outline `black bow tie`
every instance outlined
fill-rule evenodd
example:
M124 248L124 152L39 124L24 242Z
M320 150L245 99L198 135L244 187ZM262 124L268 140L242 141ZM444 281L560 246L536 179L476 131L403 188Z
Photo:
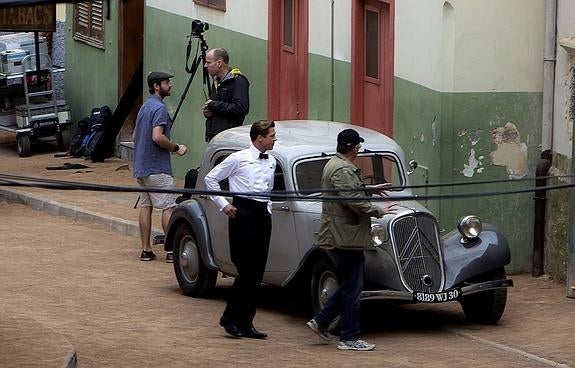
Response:
M259 159L268 159L269 155L265 153L261 153L260 151L259 155Z

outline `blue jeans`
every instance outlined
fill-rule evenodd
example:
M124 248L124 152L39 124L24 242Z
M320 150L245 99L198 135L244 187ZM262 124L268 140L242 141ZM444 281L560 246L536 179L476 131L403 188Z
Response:
M333 249L332 253L335 258L340 285L338 290L332 295L325 306L314 318L320 328L327 329L332 321L341 313L340 341L356 340L359 339L360 331L360 296L363 289L364 273L364 264L365 260L363 250L351 250Z

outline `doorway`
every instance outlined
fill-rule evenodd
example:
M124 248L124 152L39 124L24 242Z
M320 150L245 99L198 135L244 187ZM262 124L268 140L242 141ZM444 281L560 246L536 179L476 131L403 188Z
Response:
M394 71L393 67L394 59L394 0L355 0L352 6L352 63L351 122L383 133L391 137L393 130L393 83Z
M268 78L268 118L272 120L307 119L308 109L308 17L309 10L308 0L268 0L269 13Z
M124 95L132 78L138 69L143 60L144 11L144 1L119 1L119 20L118 35L119 39L118 46L118 74L118 94L119 98ZM130 140L133 132L138 111L143 101L141 90L120 132L120 140ZM142 78L141 74L138 78Z

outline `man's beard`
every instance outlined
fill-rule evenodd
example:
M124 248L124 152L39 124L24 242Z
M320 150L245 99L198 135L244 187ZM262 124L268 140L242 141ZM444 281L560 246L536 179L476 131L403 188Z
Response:
M171 95L171 93L169 89L160 89L160 91L159 92L161 97L163 98Z

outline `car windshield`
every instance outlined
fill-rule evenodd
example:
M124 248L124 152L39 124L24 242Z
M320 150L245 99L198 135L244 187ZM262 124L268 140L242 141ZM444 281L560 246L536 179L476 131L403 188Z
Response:
M394 156L380 153L370 153L368 154L360 154L353 163L361 169L365 185L372 185L388 183L395 187L401 187L403 184L400 169ZM295 172L296 188L304 195L318 195L321 187L321 178L324 166L331 157L329 156L325 156L298 161L295 167Z

